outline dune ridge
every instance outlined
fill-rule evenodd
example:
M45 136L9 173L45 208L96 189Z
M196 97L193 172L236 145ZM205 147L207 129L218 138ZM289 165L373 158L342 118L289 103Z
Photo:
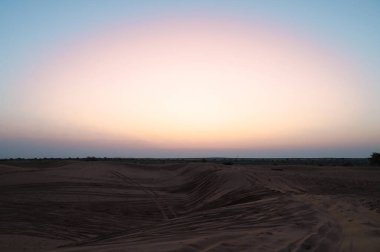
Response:
M27 166L0 164L0 250L6 251L217 251L380 251L380 170L363 167L265 166L231 165L208 163L134 164L106 161L88 162L80 161L66 161L40 166L32 163Z

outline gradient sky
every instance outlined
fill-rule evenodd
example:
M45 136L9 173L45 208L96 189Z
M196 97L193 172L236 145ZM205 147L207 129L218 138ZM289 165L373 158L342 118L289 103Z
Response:
M59 1L39 0L33 1L1 0L0 8L0 158L17 157L75 157L79 156L138 157L203 157L212 156L241 157L368 157L372 151L380 151L380 1L206 1L161 1L71 0Z

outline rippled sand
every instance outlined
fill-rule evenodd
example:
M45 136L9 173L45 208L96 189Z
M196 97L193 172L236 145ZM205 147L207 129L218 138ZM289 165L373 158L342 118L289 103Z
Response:
M380 168L359 167L266 166L230 165L201 163L141 165L112 161L58 161L41 164L34 161L21 165L0 164L0 251L217 251L374 251L380 251Z

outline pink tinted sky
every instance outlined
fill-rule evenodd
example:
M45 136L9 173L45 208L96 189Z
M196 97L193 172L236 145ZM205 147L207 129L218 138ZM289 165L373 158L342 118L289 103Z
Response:
M1 111L3 119L0 132L2 157L26 156L81 156L85 155L174 157L199 156L312 156L365 156L380 146L379 122L371 113L379 113L374 93L363 87L363 83L371 82L374 77L353 58L352 53L336 50L336 46L323 43L323 39L290 26L274 22L270 19L245 18L240 15L223 15L215 13L201 16L185 15L140 18L131 22L126 18L116 24L103 24L94 29L64 38L53 45L47 45L37 57L31 57L33 63L23 67L10 80L15 84L6 89L8 99Z

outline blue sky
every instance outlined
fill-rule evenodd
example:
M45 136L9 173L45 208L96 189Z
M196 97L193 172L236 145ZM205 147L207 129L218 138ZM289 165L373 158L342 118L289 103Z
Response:
M91 153L75 150L70 152L66 146L60 148L60 143L53 139L47 144L37 139L12 138L8 131L11 126L10 121L19 118L18 122L22 122L22 116L17 107L21 98L15 91L23 90L23 84L18 82L18 78L27 72L32 72L37 69L36 62L43 60L50 51L72 42L77 38L119 24L131 25L146 20L184 16L213 18L219 15L227 19L245 20L249 22L266 22L293 32L301 34L323 47L342 55L352 65L357 66L361 75L361 82L356 84L367 96L365 107L362 111L362 127L357 127L355 132L362 131L380 132L380 99L375 99L380 93L380 73L378 69L380 65L380 1L262 1L213 1L209 0L199 1L151 1L137 0L133 1L71 0L61 1L37 0L33 1L1 0L0 5L0 116L0 157L37 156L47 153L52 156L67 155L86 155ZM351 146L349 148L333 147L327 151L317 151L313 148L308 149L274 150L257 150L241 149L246 156L262 153L261 156L289 155L294 156L311 156L315 155L332 156L366 156L369 150L379 151L380 140L366 145L362 143L356 149ZM92 152L105 155L122 155L109 148L103 150L97 146ZM141 152L134 150L135 155L154 156L153 151L148 149ZM187 155L201 155L202 151L189 151ZM162 155L179 155L161 149ZM235 153L224 150L221 154L235 156ZM208 150L206 153L218 155L217 151ZM377 138L379 134L372 133L372 138ZM181 155L186 156L186 151L180 151ZM53 149L53 153L46 151ZM30 147L34 144L37 148Z
M321 42L332 43L338 49L352 50L357 53L359 57L364 57L374 63L379 63L380 47L380 16L380 1L250 1L143 1L117 1L85 0L51 1L47 0L27 1L19 1L3 0L0 4L0 19L2 67L6 69L9 65L20 63L26 56L34 57L33 52L52 44L70 36L74 36L87 30L96 30L101 26L121 22L129 22L134 19L188 14L193 15L199 15L218 14L236 16L244 18L259 18L307 32L316 37L321 37Z

